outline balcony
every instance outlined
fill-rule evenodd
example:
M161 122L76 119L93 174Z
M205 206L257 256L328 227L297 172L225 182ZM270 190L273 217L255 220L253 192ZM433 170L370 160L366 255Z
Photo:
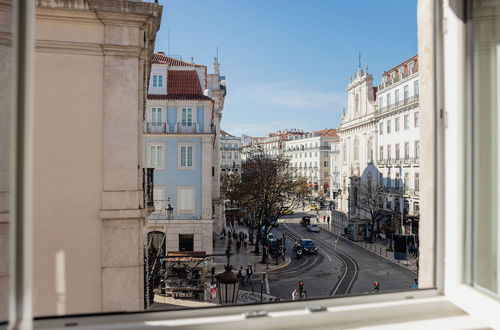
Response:
M199 126L195 123L191 123L191 125L190 126L184 125L183 126L181 122L178 122L176 125L176 132L179 133L200 133L198 127Z
M382 113L401 108L405 106L413 105L414 104L418 102L419 98L419 93L415 95L404 99L387 106L378 109L378 113Z
M148 213L150 213L154 211L154 195L153 197L154 186L153 182L154 168L143 168L143 180L142 184L143 194L143 204L146 209L147 209Z
M155 133L164 134L169 133L167 128L167 124L166 123L148 122L147 122L145 126L145 133Z

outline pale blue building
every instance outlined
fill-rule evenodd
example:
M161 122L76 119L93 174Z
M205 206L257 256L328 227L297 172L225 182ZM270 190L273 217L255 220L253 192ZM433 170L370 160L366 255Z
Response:
M220 181L218 173L219 167L219 137L221 113L225 94L225 82L220 78L218 60L214 61L214 74L207 74L207 66L185 62L161 53L154 53L152 60L144 124L144 157L145 167L154 167L154 197L155 211L147 218L146 232L157 231L165 233L166 251L204 251L211 254L213 233L217 231L222 220L219 197ZM172 217L167 210L169 204L173 208Z

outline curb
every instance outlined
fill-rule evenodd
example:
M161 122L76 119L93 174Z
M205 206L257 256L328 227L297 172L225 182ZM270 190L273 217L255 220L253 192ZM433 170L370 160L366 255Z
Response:
M393 260L383 256L367 248L357 244L350 240L344 237L321 227L320 228L320 229L338 236L342 239L369 252L374 255L384 259L393 263L394 264L399 266L417 275L418 275L418 273L412 269L400 263L398 263Z
M286 267L291 263L291 259L290 257L286 257L286 261L283 263L279 265L264 272L258 272L254 273L255 275L260 274L260 275L264 273L270 273L270 272L282 269Z

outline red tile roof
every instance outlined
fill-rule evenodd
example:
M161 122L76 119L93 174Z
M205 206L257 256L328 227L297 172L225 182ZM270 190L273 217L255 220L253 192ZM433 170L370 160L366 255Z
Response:
M203 95L197 72L194 70L168 70L167 77L167 90L168 94L148 94L148 99L153 100L211 100L210 97Z
M151 61L154 64L167 64L171 66L185 66L200 67L204 67L206 66L202 65L181 61L183 60L176 59L163 54L157 53L153 53Z
M203 95L185 95L181 94L173 95L167 94L169 95L161 94L148 94L148 97L147 95L148 100L184 100L188 101L195 100L211 100L211 98L207 96Z
M339 137L336 129L322 129L324 130L316 131L315 132L315 133L319 133L321 136L334 137Z
M192 70L186 71L168 70L167 83L167 90L168 94L198 95L203 94L201 88L196 71Z

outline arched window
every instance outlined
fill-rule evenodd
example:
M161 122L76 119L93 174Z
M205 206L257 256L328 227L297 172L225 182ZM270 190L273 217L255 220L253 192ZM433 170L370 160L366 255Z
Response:
M354 161L359 161L359 141L358 137L355 137L354 142L354 149L353 147L354 153Z

